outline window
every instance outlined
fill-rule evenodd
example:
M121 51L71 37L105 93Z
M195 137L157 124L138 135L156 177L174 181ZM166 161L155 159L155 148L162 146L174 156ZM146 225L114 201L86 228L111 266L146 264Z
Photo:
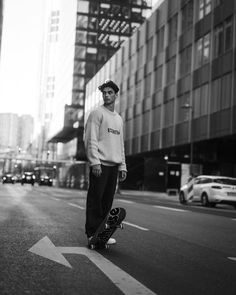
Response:
M221 24L219 27L218 25L214 31L214 57L216 57L220 56L223 52L223 27Z
M223 54L227 51L231 49L233 44L233 26L232 17L226 20L226 21L215 28L214 33L214 56L215 58Z
M150 61L152 59L153 51L153 37L149 39L147 43L147 61Z
M157 90L161 88L162 88L162 81L163 67L161 66L157 68L155 72L155 90Z
M206 115L208 111L208 98L209 88L209 84L206 84L198 88L196 88L193 92L193 100L194 118L195 118Z
M163 51L164 47L164 29L165 27L164 26L158 31L157 36L157 51L158 53Z
M208 34L198 40L195 45L195 68L198 68L210 61L210 34Z
M89 9L89 1L78 1L78 13L88 13Z
M152 75L150 74L146 76L145 81L145 98L149 97L151 94L151 79Z
M214 80L212 84L211 106L211 110L212 112L216 112L230 107L231 103L232 83L232 74L228 74L219 79Z
M198 20L202 19L203 18L211 12L212 8L212 0L198 0L198 11L197 9L198 13Z
M184 6L184 7L182 11L182 32L186 31L190 28L192 27L193 23L193 0L189 2Z
M190 109L183 108L184 105L189 104L190 100L190 92L188 92L182 95L183 96L178 97L177 102L177 121L178 123L186 121L188 121L190 117Z
M177 32L178 20L178 16L177 14L169 20L169 24L168 29L169 27L169 42L173 42L177 40Z
M179 67L180 72L180 76L181 76L185 75L191 71L191 60L192 46L190 46L186 48L180 53L180 69Z
M171 59L167 62L167 69L166 80L166 84L167 84L171 83L175 81L175 77L176 65L176 57L175 57Z

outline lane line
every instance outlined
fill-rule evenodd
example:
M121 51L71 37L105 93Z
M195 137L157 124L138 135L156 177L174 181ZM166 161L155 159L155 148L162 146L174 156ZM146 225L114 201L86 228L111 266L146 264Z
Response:
M226 257L229 259L233 261L236 261L236 257Z
M234 218L231 220L236 221L236 219Z
M144 231L149 231L149 229L139 226L135 224L130 223L125 221L122 222L122 223L127 225L130 226L131 226Z
M53 199L57 201L60 201L60 199L53 197L50 198Z
M160 206L154 205L156 206L152 206L156 208L168 210L180 212L186 212L186 210L174 208L162 206Z
M69 205L80 209L83 210L85 210L85 208L76 204L72 203L68 203Z
M135 202L132 201L119 199L116 199L116 201L122 202L125 203L132 204Z

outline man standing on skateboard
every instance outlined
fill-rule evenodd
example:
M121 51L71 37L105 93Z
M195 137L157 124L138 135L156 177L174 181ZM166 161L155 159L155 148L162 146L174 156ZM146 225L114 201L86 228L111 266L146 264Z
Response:
M91 112L86 123L85 130L85 138L84 136L86 154L90 165L89 186L87 195L85 231L88 238L88 242L91 240L98 227L108 214L112 206L118 178L122 181L126 180L127 173L124 150L123 127L123 122L121 117L115 110L115 102L118 96L119 88L113 81L109 80L97 88L102 92L104 104ZM110 238L107 244L112 244L116 243L116 239Z

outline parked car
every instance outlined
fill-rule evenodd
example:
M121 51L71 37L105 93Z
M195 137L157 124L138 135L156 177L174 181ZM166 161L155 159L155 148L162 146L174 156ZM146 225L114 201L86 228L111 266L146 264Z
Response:
M14 184L15 183L15 179L14 175L10 173L7 173L3 175L2 177L2 181L3 185L5 183L10 183Z
M189 201L200 201L203 206L209 207L213 207L217 204L227 204L232 205L236 210L236 178L220 176L201 175L193 179L190 179L189 182L182 186L179 193L179 199L180 203L185 204Z
M26 183L31 183L29 184L34 185L35 181L35 176L33 172L25 172L22 176L21 181L21 185L24 185Z
M43 185L52 186L53 182L52 178L48 175L46 174L42 175L41 174L39 181L38 180L39 185Z

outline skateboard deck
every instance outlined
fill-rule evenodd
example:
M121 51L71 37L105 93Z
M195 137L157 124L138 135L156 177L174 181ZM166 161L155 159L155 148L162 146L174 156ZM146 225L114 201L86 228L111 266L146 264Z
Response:
M111 209L109 213L105 219L102 222L95 233L88 246L91 249L106 248L110 247L107 245L108 239L109 240L116 230L118 228L123 228L122 222L125 218L126 214L126 210L125 209L120 207L116 207L116 208Z

